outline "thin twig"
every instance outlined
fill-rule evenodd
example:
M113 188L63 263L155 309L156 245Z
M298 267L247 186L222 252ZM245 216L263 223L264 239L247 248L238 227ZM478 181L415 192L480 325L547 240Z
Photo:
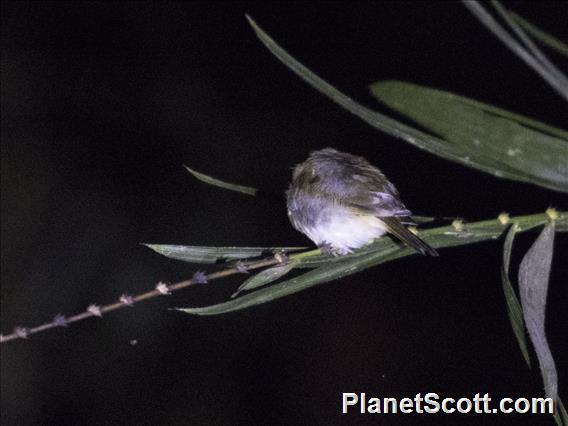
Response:
M102 306L92 304L84 311L68 318L60 314L56 315L52 321L32 328L27 328L19 326L14 328L13 333L6 335L0 335L0 343L4 343L10 341L18 339L26 339L30 336L53 328L62 327L66 327L73 323L92 317L100 317L106 313L128 307L132 307L135 303L155 298L159 296L168 295L175 291L183 289L193 285L203 284L210 281L241 273L244 271L252 270L275 265L286 261L286 257L279 253L277 253L271 257L260 260L246 262L242 261L237 262L229 268L208 274L200 271L196 272L191 279L172 284L167 284L163 282L159 282L153 290L134 296L124 294L120 296L119 301Z
M203 284L216 279L288 262L297 262L311 269L318 268L323 265L321 258L314 262L309 262L308 259L322 254L321 248L287 255L283 252L277 252L273 255L264 259L251 261L241 260L233 264L228 268L208 274L200 271L196 272L192 278L175 284L158 283L153 290L134 296L123 294L117 302L102 306L92 304L83 312L68 318L60 314L55 316L52 321L33 328L16 327L11 334L4 336L0 335L0 343L18 339L25 339L34 334L57 327L66 327L70 324L91 317L100 317L105 313L134 305L135 303L162 295L167 295L192 285ZM503 231L504 226L513 223L520 227L519 231L532 229L545 223L549 220L556 220L556 232L568 232L568 213L550 208L543 214L520 216L512 218L506 213L501 213L497 219L468 224L455 219L451 226L454 231L448 231L447 226L426 230L430 237L458 233L473 232L477 226L482 236L471 241L460 236L458 241L451 239L448 245L436 244L436 248L457 246L497 238ZM285 291L281 291L277 298L293 293L325 281L319 280L308 285L304 282L290 284L289 282L278 283L274 288L285 285ZM371 254L377 247L368 249L359 254L363 260ZM258 290L255 297L262 293L265 302L276 298L266 296L265 290ZM395 256L391 256L389 260L408 255L410 252L398 251ZM385 261L386 257L376 258L374 262L368 265L374 265ZM345 276L345 271L335 271L336 277ZM324 262L330 264L335 262L335 258L331 258ZM249 297L248 303L250 307L256 302ZM328 275L328 281L333 279ZM393 254L392 250L387 252Z

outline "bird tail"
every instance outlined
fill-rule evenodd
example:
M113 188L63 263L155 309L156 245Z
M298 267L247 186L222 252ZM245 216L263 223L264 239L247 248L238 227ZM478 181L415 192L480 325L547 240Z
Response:
M423 255L439 256L438 252L428 244L405 227L401 222L401 218L397 217L383 217L378 218L384 222L388 231L400 240Z

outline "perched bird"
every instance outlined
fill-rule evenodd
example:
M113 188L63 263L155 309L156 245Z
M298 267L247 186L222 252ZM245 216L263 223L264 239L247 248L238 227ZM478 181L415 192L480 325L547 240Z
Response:
M294 228L303 233L325 251L335 255L344 255L350 253L355 249L366 245L387 232L424 255L439 256L434 249L406 228L405 224L413 224L409 217L411 213L400 200L398 191L379 169L368 162L365 158L341 152L331 148L326 148L311 153L308 159L294 168L292 181L286 193L288 216Z

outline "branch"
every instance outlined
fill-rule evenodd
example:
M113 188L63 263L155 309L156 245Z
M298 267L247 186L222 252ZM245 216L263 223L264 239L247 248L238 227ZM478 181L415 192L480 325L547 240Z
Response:
M414 254L413 250L401 246L389 238L380 238L374 243L347 256L333 257L322 254L320 249L284 254L299 248L289 247L285 250L278 250L272 256L257 260L238 260L228 268L207 274L201 271L196 272L192 278L175 284L158 283L153 290L134 296L122 294L117 302L102 306L92 304L85 311L68 318L58 313L51 321L33 328L16 327L10 335L0 335L0 343L18 339L27 339L30 335L58 327L66 327L70 324L92 317L100 317L105 313L132 306L136 303L163 295L168 295L177 290L248 271L276 265L292 264L294 268L306 268L312 271L267 288L256 289L270 283L273 279L264 279L257 283L241 286L238 290L255 290L244 296L216 305L200 308L186 308L178 310L193 314L208 315L228 312L268 302L322 283L343 277L376 265ZM556 232L568 232L568 213L549 208L545 213L513 217L503 213L496 219L478 222L466 223L460 220L454 220L451 225L421 231L420 236L435 248L449 248L498 238L509 225L515 224L518 232L524 232L544 224L551 220L556 221ZM168 257L193 262L212 263L220 259L226 259L241 253L262 253L263 248L215 247L205 247L183 246L173 246L147 245L152 249ZM177 251L171 251L172 247L178 247ZM275 280L283 275L276 274Z
M207 274L201 271L197 271L191 279L172 284L167 284L163 282L159 282L155 287L155 289L135 296L124 294L119 297L119 301L102 306L92 304L84 311L68 318L61 314L56 315L52 321L32 328L28 328L20 326L15 327L12 333L7 335L0 335L0 343L4 343L10 341L18 339L27 339L30 335L35 334L51 329L59 327L67 327L72 323L78 322L91 317L102 317L103 314L121 309L127 307L132 307L135 303L155 298L159 296L169 295L176 291L195 285L208 283L210 281L241 273L247 273L248 271L287 262L287 257L282 253L277 253L272 256L261 260L244 262L245 261L238 261L230 268Z

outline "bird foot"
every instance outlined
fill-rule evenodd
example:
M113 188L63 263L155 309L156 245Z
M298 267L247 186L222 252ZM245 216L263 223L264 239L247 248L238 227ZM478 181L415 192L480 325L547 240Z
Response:
M323 242L319 247L323 255L336 257L340 254L338 250L334 247L333 247L331 243L327 242Z

